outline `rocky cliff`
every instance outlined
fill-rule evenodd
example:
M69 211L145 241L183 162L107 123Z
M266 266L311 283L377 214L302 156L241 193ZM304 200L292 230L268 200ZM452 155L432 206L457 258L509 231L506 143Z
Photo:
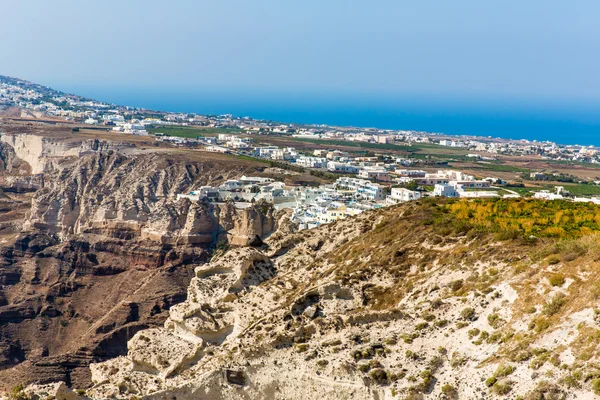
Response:
M101 151L113 150L118 151L133 147L131 144L123 143L119 143L94 139L85 140L48 137L42 135L30 133L4 133L0 135L0 143L6 144L17 157L28 164L32 174L40 174L44 172L51 171L55 163L60 162L67 158L74 158Z
M198 186L223 180L227 175L236 176L236 171L227 172L203 163L193 164L182 163L159 154L150 154L131 157L110 150L96 152L81 158L77 162L58 166L45 176L47 183L34 196L30 216L24 228L54 232L61 237L89 233L111 236L120 235L168 244L196 244L209 246L228 236L232 243L245 245L245 239L266 235L275 230L273 210L264 204L241 211L236 210L232 204L212 205L205 203L193 203L186 199L175 201L177 193L185 193ZM262 207L266 213L256 213Z
M64 381L69 385L86 386L90 383L89 363L123 354L128 340L139 330L162 325L170 307L185 300L187 287L193 274L193 266L205 263L214 247L257 244L277 229L279 217L268 204L258 203L246 209L236 209L233 204L213 204L176 200L176 194L188 191L199 185L219 182L251 171L250 167L215 161L190 160L178 153L139 154L116 151L124 146L96 140L65 141L27 135L3 135L0 149L0 391L21 383Z
M600 387L598 368L599 328L596 307L599 243L596 235L587 234L564 240L506 233L506 225L517 220L522 225L528 212L520 201L441 202L426 201L370 212L316 229L299 233L281 231L270 236L260 248L238 248L217 254L210 263L196 267L184 302L171 307L165 326L139 331L129 342L127 355L90 366L93 385L84 392L88 398L205 399L333 399L510 398L539 399L594 398ZM479 209L484 216L484 208L505 215L496 231L489 216L474 224L475 216L463 211ZM566 215L588 215L595 207L579 206L581 210ZM530 205L546 220L543 202ZM556 219L544 222L554 227ZM26 393L40 392L34 386Z

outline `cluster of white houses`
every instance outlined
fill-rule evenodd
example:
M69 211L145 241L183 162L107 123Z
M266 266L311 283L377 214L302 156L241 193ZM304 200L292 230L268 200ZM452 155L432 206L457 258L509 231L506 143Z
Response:
M238 206L243 207L262 199L272 202L276 208L288 208L293 210L292 220L302 228L310 228L358 214L366 210L416 200L424 196L432 195L450 197L488 197L497 196L496 192L478 190L469 192L468 188L477 189L490 187L490 181L478 181L469 176L456 171L438 171L434 178L428 174L415 173L411 171L402 171L402 175L413 176L414 181L421 182L423 178L431 182L435 179L441 179L440 183L434 183L433 192L412 190L402 187L392 187L390 183L382 184L369 179L341 176L332 184L322 185L318 187L290 186L270 178L244 176L235 180L229 180L217 187L203 186L187 194L178 194L178 199L187 198L193 201L207 200L215 202L234 201Z

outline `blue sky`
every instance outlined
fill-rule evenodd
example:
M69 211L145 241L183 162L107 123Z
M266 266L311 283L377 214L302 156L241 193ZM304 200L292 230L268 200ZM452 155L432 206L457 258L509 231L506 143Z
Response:
M398 96L486 98L535 98L600 100L600 23L600 3L596 0L452 0L387 1L317 0L292 1L272 0L173 0L169 1L141 0L30 0L5 2L2 6L0 73L20 77L61 88L93 87L197 89L291 93L319 93L329 95L365 93Z

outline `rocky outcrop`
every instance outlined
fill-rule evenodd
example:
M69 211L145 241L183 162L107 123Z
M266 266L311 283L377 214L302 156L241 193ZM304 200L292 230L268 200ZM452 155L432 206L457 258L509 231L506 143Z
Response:
M131 144L102 141L94 139L88 140L69 140L46 137L41 135L24 133L25 134L15 134L5 133L0 136L0 142L4 143L11 147L18 158L26 162L30 167L31 174L40 174L49 171L66 158L74 157L79 157L96 152L112 150L117 151L127 148L132 148Z
M114 237L119 235L173 245L203 245L208 247L220 241L227 241L235 245L243 245L256 236L266 236L275 230L275 220L272 208L263 203L239 211L230 203L216 205L205 203L191 202L187 199L175 200L177 194L187 192L197 185L218 178L210 175L223 171L206 171L206 166L201 164L191 165L167 160L159 155L148 155L128 157L113 151L101 151L81 158L78 162L58 167L54 172L47 174L45 187L35 194L29 218L24 229L50 231L62 237L90 233Z
M593 398L597 369L598 323L587 288L598 286L590 274L597 266L597 237L583 238L563 245L590 249L589 257L580 249L580 259L565 258L552 264L534 257L541 249L521 239L498 242L494 235L479 231L456 235L447 230L451 225L428 223L432 216L446 213L444 206L410 204L361 214L308 232L275 232L259 247L236 248L217 254L210 263L196 267L184 302L171 307L165 325L137 332L129 342L128 354L90 366L93 385L85 391L88 398L201 399L298 399L487 398L566 399ZM548 281L548 274L573 274L574 279Z
M162 326L170 308L186 299L186 291L195 267L207 262L213 249L261 242L277 229L279 216L267 203L257 203L246 209L236 209L232 203L214 204L176 200L176 194L186 192L199 185L218 183L225 179L247 173L243 166L200 160L191 161L177 154L125 154L114 150L124 146L97 140L66 140L26 134L3 135L0 144L0 365L0 390L7 390L18 384L33 382L41 384L64 380L68 386L85 387L91 382L88 364L125 354L127 343L137 332Z

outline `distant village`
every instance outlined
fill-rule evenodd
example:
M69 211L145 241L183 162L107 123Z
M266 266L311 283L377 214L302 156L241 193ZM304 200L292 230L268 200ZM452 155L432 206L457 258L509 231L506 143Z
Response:
M519 155L540 155L551 160L600 163L600 149L593 146L571 145L561 145L547 141L512 140L488 138L473 136L450 136L439 133L399 130L386 130L371 128L347 128L316 125L282 124L277 122L257 120L247 117L237 117L230 115L209 116L205 115L161 112L100 102L56 91L50 88L14 78L0 76L0 106L17 106L28 110L41 112L45 114L91 125L103 125L122 132L147 136L146 126L182 125L230 128L236 128L248 134L282 134L305 139L324 140L337 140L386 144L400 143L404 144L427 143L472 150L471 157L478 158L483 157L476 153ZM168 140L184 142L183 138L164 138ZM235 146L235 140L229 146ZM243 142L236 145L243 146Z
M293 211L292 219L303 229L309 229L369 210L432 196L463 198L519 197L518 193L504 187L506 182L492 175L481 180L460 171L443 169L433 173L419 169L412 158L389 156L385 157L352 155L339 150L327 149L327 140L408 145L423 143L466 149L470 158L486 161L495 161L494 154L523 155L539 155L549 159L599 163L600 159L598 148L522 140L517 141L474 137L448 137L442 134L425 132L331 127L322 125L297 125L235 117L231 115L207 116L194 114L168 113L114 105L57 92L45 87L12 78L0 77L0 106L16 106L92 126L101 126L113 131L149 137L147 127L196 126L219 128L234 128L243 134L225 133L207 137L186 138L159 133L152 134L156 141L167 142L180 146L197 147L210 152L244 155L280 163L284 165L339 175L335 182L317 187L289 186L269 178L244 176L237 180L228 180L218 187L204 186L187 193L177 194L178 198L217 202L234 201L238 207L245 207L260 199L275 203L275 208L289 208ZM258 135L280 135L323 142L324 149L316 149L309 153L289 147L256 144ZM572 201L600 203L600 198L572 197L561 185L552 190L543 190L534 194L535 198L547 200L568 199ZM529 178L533 180L544 180L548 178L544 173L535 172Z

